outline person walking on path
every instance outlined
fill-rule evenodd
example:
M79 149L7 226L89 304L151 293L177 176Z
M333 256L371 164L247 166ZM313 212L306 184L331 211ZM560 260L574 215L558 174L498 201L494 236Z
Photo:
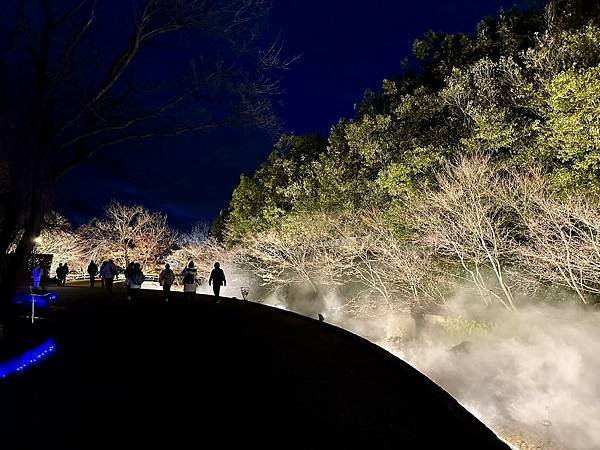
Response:
M33 289L40 289L40 285L44 274L43 268L39 265L35 265L37 266L32 269L33 285Z
M103 261L99 269L99 272L98 272L100 275L102 287L104 287L105 286L104 281L104 279L101 274L104 270L105 266L109 263L108 262L106 259L105 261Z
M117 272L117 268L112 259L103 265L100 275L102 278L105 286L108 293L112 295L112 287L114 278Z
M224 272L220 267L220 263L215 261L214 268L211 272L209 280L209 286L212 284L215 297L219 298L220 294L220 290L221 286L226 286L226 280Z
M90 281L90 287L94 287L95 283L96 275L97 277L99 271L98 267L93 260L91 260L88 266L87 271Z
M196 287L198 283L197 278L197 270L194 265L194 261L190 261L187 267L182 272L184 288L184 298L192 300L196 292Z
M126 281L127 286L128 290L128 300L133 301L139 299L139 291L140 293L142 283L145 281L145 277L142 271L139 263L132 264L132 266Z
M159 277L159 283L163 289L163 294L165 302L168 302L168 298L170 291L172 285L175 279L174 272L170 269L170 265L166 264L164 269L160 272Z
M62 284L63 272L64 274L63 264L61 263L59 263L59 265L56 269L56 280L58 285L61 286Z
M69 272L69 269L67 263L64 263L63 266L63 270L62 285L64 286L66 283L66 279Z

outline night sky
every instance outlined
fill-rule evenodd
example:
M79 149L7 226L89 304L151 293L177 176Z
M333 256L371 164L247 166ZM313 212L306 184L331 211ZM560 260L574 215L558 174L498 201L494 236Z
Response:
M398 72L403 58L411 55L412 42L430 29L445 32L473 32L478 21L486 15L497 15L501 8L510 8L516 0L276 0L269 22L275 35L280 31L285 40L285 50L288 55L301 55L300 61L284 74L283 86L284 91L278 111L286 132L301 133L316 131L326 135L331 126L342 117L351 117L354 103L359 102L365 88L378 89L382 80ZM270 151L272 143L268 137L249 130L222 130L205 135L157 139L101 152L69 173L60 181L56 191L55 206L75 223L80 224L101 213L103 206L113 199L128 203L140 203L151 209L167 213L171 225L184 230L200 220L210 221L227 205L241 173L250 174L262 163Z

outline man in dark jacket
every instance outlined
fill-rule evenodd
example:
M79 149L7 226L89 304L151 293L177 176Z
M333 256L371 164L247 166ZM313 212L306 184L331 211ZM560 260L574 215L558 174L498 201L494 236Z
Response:
M214 268L211 272L209 280L209 286L212 284L215 297L219 297L220 291L221 286L226 286L226 280L224 272L220 267L219 261L214 264Z
M92 287L93 288L95 283L95 279L99 272L98 267L92 259L89 264L87 270L90 280L90 287Z
M59 263L58 267L56 269L56 277L57 285L62 285L62 280L64 271L63 268L63 263Z

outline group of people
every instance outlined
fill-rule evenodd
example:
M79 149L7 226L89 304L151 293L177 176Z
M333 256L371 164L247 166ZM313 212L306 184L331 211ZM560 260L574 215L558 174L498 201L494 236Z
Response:
M187 299L192 299L196 292L196 288L200 285L200 281L198 277L197 270L193 261L190 261L182 272L182 276L184 297ZM224 272L220 267L220 263L216 262L209 278L209 286L212 285L214 294L217 299L220 295L220 290L221 286L226 286L226 280ZM162 287L165 301L168 301L169 294L175 281L175 275L169 264L166 264L164 268L159 275L159 283Z
M99 274L103 285L109 294L112 294L112 290L113 282L115 278L118 274L118 268L112 259L103 262L99 268L93 260L89 263L87 271L90 278L90 286L94 287L96 278Z
M69 272L69 269L67 263L60 263L58 267L56 269L56 276L57 284L61 286L65 286L67 276Z
M111 258L110 260L104 261L100 267L92 260L88 266L87 271L90 281L90 286L94 287L97 276L99 275L104 286L109 294L112 294L112 289L114 280L118 275L119 269ZM125 282L129 300L133 300L139 297L139 293L142 285L146 278L142 271L140 264L132 262L127 267L124 272L126 283ZM184 298L192 299L196 292L197 286L201 284L194 262L191 260L181 273L183 285ZM160 273L158 280L162 287L164 300L168 302L172 286L175 282L176 278L175 274L168 263ZM213 287L213 292L217 299L220 295L221 286L226 286L226 278L224 272L220 267L219 262L216 262L210 275L208 284Z
M44 276L44 270L40 264L37 264L32 270L32 278L33 282L32 285L33 289L44 289L42 283ZM68 264L64 263L60 263L56 270L56 279L57 285L61 286L65 286L67 276L69 272Z

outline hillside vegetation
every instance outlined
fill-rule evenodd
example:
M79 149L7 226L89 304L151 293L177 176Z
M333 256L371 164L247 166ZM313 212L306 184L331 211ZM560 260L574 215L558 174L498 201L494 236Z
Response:
M343 292L349 306L360 309L388 307L420 313L436 311L457 288L471 290L485 305L496 304L513 311L536 291L548 294L537 298L595 303L600 291L600 181L600 3L586 0L552 0L543 6L501 12L498 17L482 19L473 34L445 34L430 32L413 43L414 57L397 76L384 80L379 92L366 91L353 119L340 119L326 139L316 134L281 136L267 161L251 176L242 176L217 230L229 248L240 250L242 261L269 286L308 285L317 299L325 285Z

